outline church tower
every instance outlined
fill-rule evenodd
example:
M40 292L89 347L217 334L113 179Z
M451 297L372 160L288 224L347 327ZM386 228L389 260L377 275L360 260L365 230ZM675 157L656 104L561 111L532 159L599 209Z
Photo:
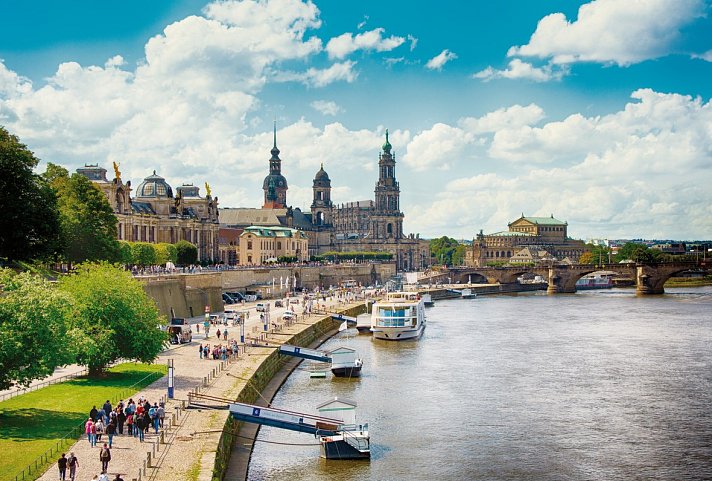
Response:
M313 183L313 201L311 205L312 220L312 224L316 226L328 226L332 224L332 218L333 204L331 200L331 183L328 174L324 171L322 162L320 170L316 174Z
M274 123L274 143L271 152L271 157L269 161L269 175L265 177L263 184L264 198L264 203L263 208L268 208L275 209L286 208L286 193L288 189L287 180L281 173L281 160L279 156L280 151L277 147L276 142L276 120Z
M386 140L382 147L383 151L379 156L379 179L375 187L375 206L371 221L371 237L375 239L399 239L403 237L402 225L404 214L400 212L399 203L400 190L395 175L395 155L391 152L392 148L388 138L388 130L386 130Z

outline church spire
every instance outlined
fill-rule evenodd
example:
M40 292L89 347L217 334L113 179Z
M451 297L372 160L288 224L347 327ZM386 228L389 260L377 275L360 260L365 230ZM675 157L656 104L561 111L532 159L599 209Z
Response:
M280 160L278 156L279 156L280 151L277 147L276 138L276 120L274 120L273 135L273 147L271 150L272 157L271 160Z

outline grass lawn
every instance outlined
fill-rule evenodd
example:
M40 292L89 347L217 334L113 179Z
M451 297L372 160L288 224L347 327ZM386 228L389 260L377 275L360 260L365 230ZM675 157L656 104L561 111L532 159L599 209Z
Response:
M109 398L114 405L119 399L125 399L161 377L167 370L166 365L153 365L126 363L115 366L108 370L106 377L99 379L79 378L46 387L8 400L0 403L0 452L5 453L0 458L0 481L13 480L16 475L39 456L53 447L73 430L87 419L90 409L95 405L99 408ZM55 453L48 459L43 468L32 472L28 479L34 479L60 456ZM61 449L68 447L78 439L79 433L75 432Z

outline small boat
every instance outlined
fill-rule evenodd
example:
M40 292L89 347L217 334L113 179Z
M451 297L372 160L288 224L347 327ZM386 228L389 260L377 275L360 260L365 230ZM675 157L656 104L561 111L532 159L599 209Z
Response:
M471 299L476 297L476 293L473 293L471 289L467 288L466 288L461 291L461 298L464 299Z
M610 276L603 276L599 275L589 274L579 279L576 283L576 290L608 289L614 287L613 282Z
M434 301L432 299L431 294L427 293L425 293L421 295L421 297L426 308L427 307L431 307L435 305Z
M334 376L339 377L359 377L360 375L363 364L362 359L358 358L357 353L353 348L342 346L326 353L331 359L331 370Z
M370 437L368 431L368 424L356 425L355 411L357 406L355 402L337 397L316 407L320 415L336 418L340 421L338 425L332 426L318 422L316 427L336 431L329 435L320 436L321 450L321 456L327 459L370 459Z
M356 327L359 333L365 333L370 334L371 322L371 313L365 313L357 315Z
M426 324L425 312L423 299L415 292L393 292L387 294L386 299L376 302L373 307L371 321L371 331L375 339L392 340L418 339L422 334Z

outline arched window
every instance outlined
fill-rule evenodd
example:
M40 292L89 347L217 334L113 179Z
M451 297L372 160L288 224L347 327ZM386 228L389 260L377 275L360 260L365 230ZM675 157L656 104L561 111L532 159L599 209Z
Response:
M391 223L387 224L387 232L388 234L392 234L393 232L393 228Z

